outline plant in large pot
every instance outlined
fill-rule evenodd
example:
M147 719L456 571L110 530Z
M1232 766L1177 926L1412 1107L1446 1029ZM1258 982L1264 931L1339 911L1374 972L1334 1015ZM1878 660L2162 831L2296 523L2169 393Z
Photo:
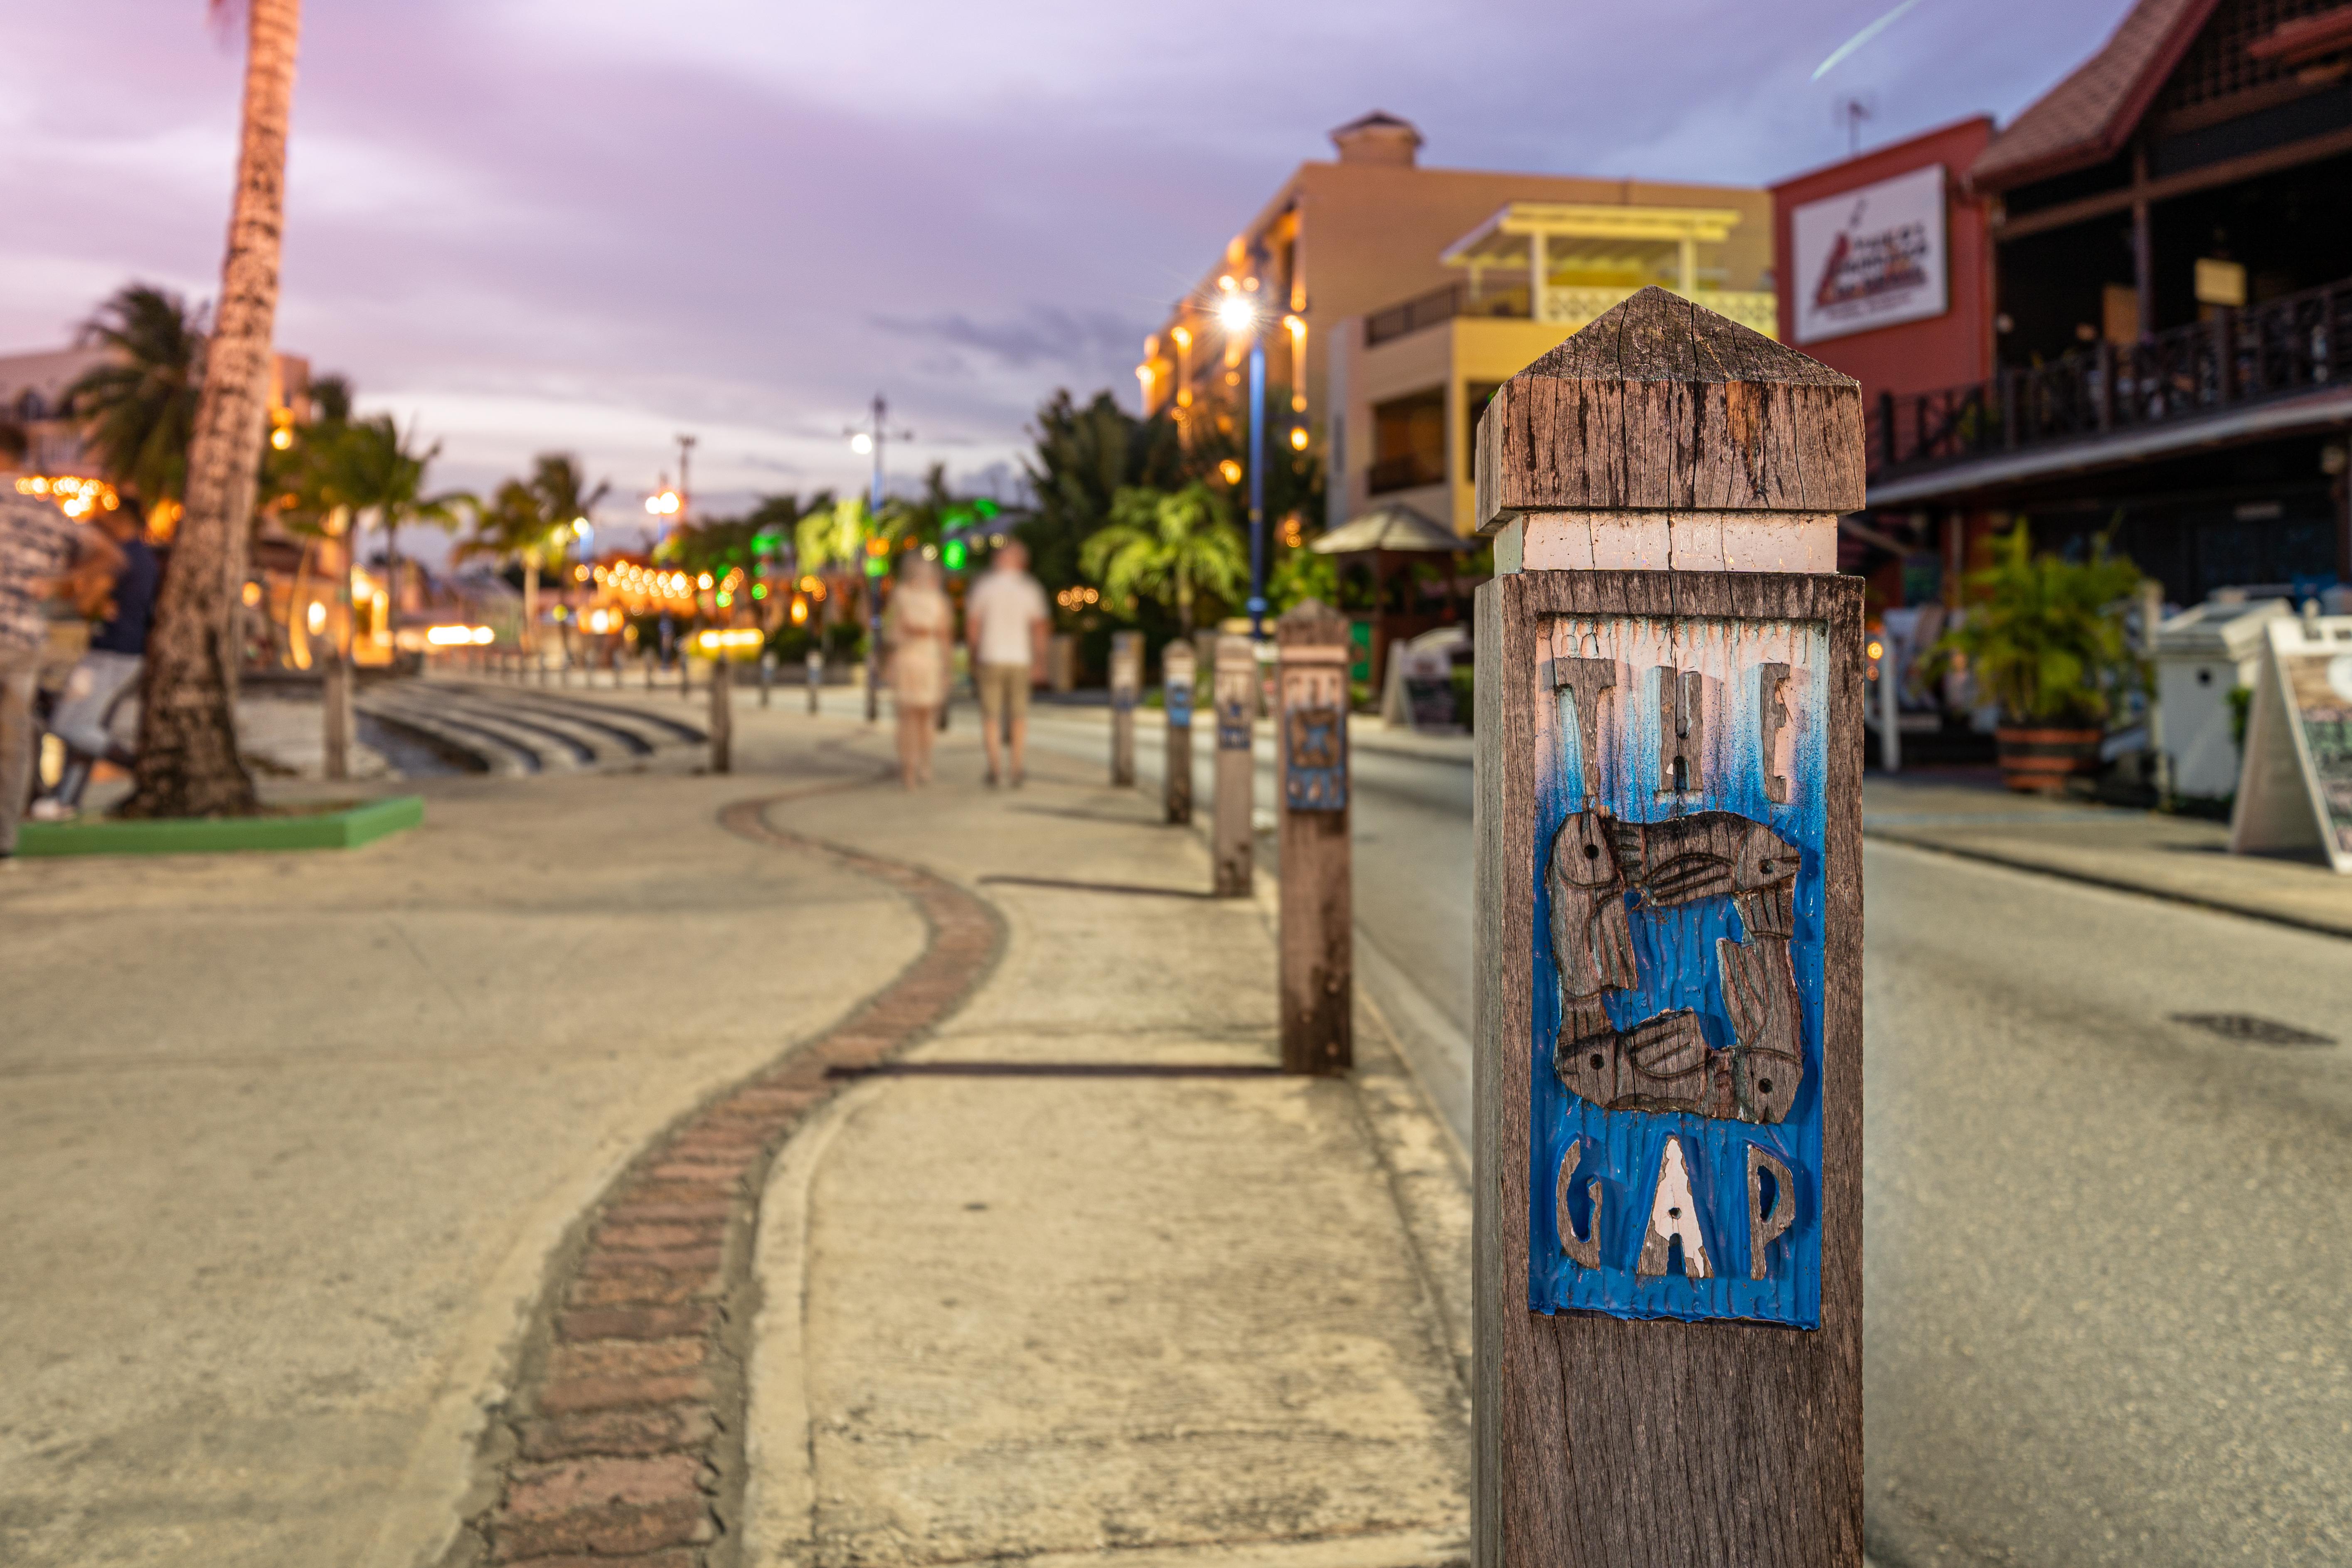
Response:
M2004 782L2014 790L2055 793L2073 776L2095 772L2107 721L2125 691L2145 684L2145 669L2130 647L2123 613L2142 575L2129 559L2111 552L2104 537L2094 540L2089 558L2077 562L2033 552L2027 525L2021 518L2010 531L1992 540L1992 563L1965 579L1973 595L1962 617L1931 649L1926 674L1959 667L1973 676L1978 690L1999 704L1998 749Z

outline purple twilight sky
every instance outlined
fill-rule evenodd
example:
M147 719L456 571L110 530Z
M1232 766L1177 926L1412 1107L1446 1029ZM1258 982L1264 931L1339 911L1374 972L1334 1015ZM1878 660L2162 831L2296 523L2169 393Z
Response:
M2125 0L1919 0L1816 82L1824 58L1888 11L1893 0L1692 0L1448 6L1372 0L1157 7L1068 0L812 5L783 0L309 0L295 110L279 342L445 445L436 484L487 486L545 448L572 448L615 486L614 523L675 460L674 433L697 433L696 489L707 511L762 492L862 483L841 432L878 389L919 438L892 450L894 479L937 459L982 486L1011 483L1033 408L1058 384L1133 399L1140 338L1297 162L1329 156L1326 130L1377 105L1419 124L1428 164L1765 184L1842 155L1837 104L1858 94L1874 105L1866 146L1984 110L2006 119L2095 47L2125 11ZM234 151L242 40L206 21L205 0L83 0L14 7L0 63L0 160L12 220L0 245L0 353L58 346L104 294L131 278L209 298L215 289Z

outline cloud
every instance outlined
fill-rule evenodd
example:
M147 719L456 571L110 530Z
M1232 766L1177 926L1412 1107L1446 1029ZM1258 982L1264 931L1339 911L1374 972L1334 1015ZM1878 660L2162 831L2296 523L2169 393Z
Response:
M1035 367L1077 370L1090 375L1121 368L1136 355L1148 328L1108 311L1075 311L1053 306L1031 305L1016 316L985 323L954 312L913 319L879 315L870 318L876 327L900 336L940 342L984 354L1003 366L1024 370Z

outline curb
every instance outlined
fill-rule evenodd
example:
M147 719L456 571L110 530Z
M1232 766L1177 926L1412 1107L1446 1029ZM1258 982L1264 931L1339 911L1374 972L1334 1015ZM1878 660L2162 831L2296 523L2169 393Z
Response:
M753 842L823 855L899 889L924 917L929 941L908 968L819 1036L693 1111L648 1144L589 1210L573 1246L555 1260L535 1310L513 1387L482 1441L488 1505L467 1520L444 1563L534 1563L540 1568L700 1568L740 1541L746 1485L745 1352L759 1291L753 1270L759 1202L780 1144L849 1080L827 1078L833 1067L869 1067L896 1055L956 1011L995 966L1006 939L1002 917L982 899L927 870L770 826L762 813L788 795L739 802L719 811L721 826Z
M1863 838L1957 858L2343 940L2352 940L2352 929L2283 912L2049 864L1992 849L1958 846L1865 826Z
M422 824L425 807L422 795L405 795L322 811L292 810L248 817L116 819L60 823L25 822L19 828L18 853L25 858L111 854L148 855L354 848Z

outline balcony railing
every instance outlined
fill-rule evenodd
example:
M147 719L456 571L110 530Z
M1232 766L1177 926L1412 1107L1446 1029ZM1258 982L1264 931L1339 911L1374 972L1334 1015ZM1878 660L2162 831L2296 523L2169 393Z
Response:
M1465 283L1455 283L1370 315L1366 321L1367 346L1405 336L1459 316L1475 316L1527 319L1529 314L1526 287L1486 289L1474 300Z
M1486 288L1472 299L1466 284L1456 283L1369 316L1366 321L1367 345L1377 345L1463 316L1530 320L1528 286ZM1627 287L1551 286L1543 290L1540 320L1573 330L1583 326L1630 297L1636 290ZM1777 298L1772 292L1701 289L1690 296L1701 304L1767 335L1777 335Z
M2244 311L2222 309L2213 319L2164 331L2133 346L2101 345L2042 365L2004 370L1987 381L1926 394L1882 395L1866 415L1871 477L1892 478L2063 441L2153 428L2352 380L2352 279L2279 299Z

